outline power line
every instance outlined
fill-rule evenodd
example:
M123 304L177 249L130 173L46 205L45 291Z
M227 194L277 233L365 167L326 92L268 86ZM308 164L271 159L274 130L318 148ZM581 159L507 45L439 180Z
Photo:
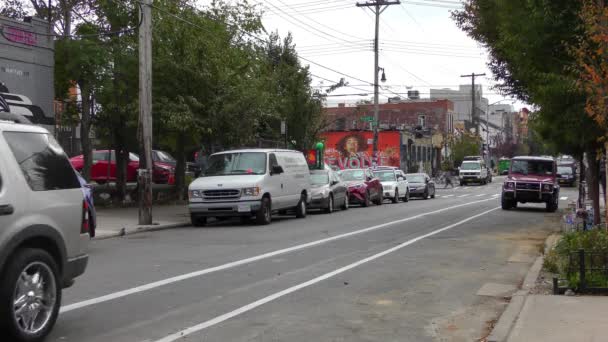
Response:
M318 0L316 1L304 2L292 4L291 7L294 8L314 7L320 5L324 5L334 3L344 3L349 1L347 0Z
M317 24L327 28L339 34L350 37L356 39L365 39L360 37L359 37L351 35L352 34L345 33L336 29L323 24L316 20L309 17L294 9L294 11L295 13L303 15L305 18ZM289 8L293 9L293 7L292 6L288 5L281 0L276 0L278 1L282 4L288 8Z
M427 2L416 2L404 0L408 4L420 6L435 7L439 8L452 9L460 9L464 8L462 6L458 6L458 4L451 5L439 3Z
M335 84L340 83L320 76L315 75L311 73L311 76L315 77L319 79L334 83L332 84ZM368 92L368 90L360 88L356 87L358 86L352 86L347 84L343 86L349 88L366 92Z
M330 67L321 64L305 57L297 56L301 59L309 63L343 76L345 76L364 83L369 84L374 84L369 82L342 72ZM252 38L265 44L269 44L270 42L238 27L238 26L227 23L225 23L227 26L232 27L246 35ZM169 14L173 17L182 21L190 25L206 31L209 31L202 27L182 18L178 16L165 11L153 5L148 5L151 7Z
M333 38L339 42L346 42L346 40L312 26L296 17L286 12L272 3L268 0L263 0L263 1L285 15L277 14L281 17L291 23L317 36L327 40L332 40L326 37ZM322 36L309 30L309 28L325 36ZM287 18L288 17L298 22L296 23ZM284 4L281 0L278 1Z
M388 48L390 49L380 49L381 51L394 52L394 53L407 54L425 55L432 56L446 57L463 58L468 58L475 59L482 58L482 56L469 55L465 55L447 54L436 53L420 50L415 50L411 49L407 50L394 49Z
M425 29L423 27L410 13L407 9L404 3L403 4L402 2L400 7L406 14L420 29L423 33L426 33Z
M398 63L395 62L390 58L381 52L380 54L392 64L392 65L397 66L397 67L405 72L410 75L424 83L430 84L431 83L425 80L413 73L406 69Z
M349 9L352 7L349 5L332 5L334 6L329 6L316 8L312 9L305 9L300 11L300 14L316 14L326 12L336 11L339 10ZM267 7L265 8L269 10L270 10L271 14L277 15L276 11L272 11L273 10ZM286 11L291 14L292 14L293 10L291 11Z

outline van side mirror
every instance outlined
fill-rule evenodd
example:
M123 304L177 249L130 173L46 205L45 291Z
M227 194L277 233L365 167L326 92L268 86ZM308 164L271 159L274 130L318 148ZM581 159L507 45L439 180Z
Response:
M280 174L284 172L283 168L279 165L274 165L271 170L271 175L276 174Z
M332 186L333 186L339 183L339 181L333 180L332 180L330 184Z

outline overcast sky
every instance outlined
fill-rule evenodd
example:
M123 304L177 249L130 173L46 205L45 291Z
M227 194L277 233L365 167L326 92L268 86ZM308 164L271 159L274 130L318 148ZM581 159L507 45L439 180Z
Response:
M484 95L491 103L505 98L489 87L493 84L490 72L486 66L487 59L485 50L460 30L450 17L450 10L461 8L457 0L402 0L400 5L389 6L381 15L380 36L380 67L385 68L387 81L383 86L381 101L386 101L387 96L407 92L407 86L420 91L422 97L429 97L429 88L458 88L459 84L470 83L470 78L460 78L462 74L487 73L487 77L479 77L476 82L484 85ZM374 16L370 10L356 7L357 0L253 0L265 9L263 23L269 32L277 30L283 37L291 31L299 54L304 58L350 76L345 76L304 60L302 64L310 64L311 74L336 82L342 77L358 89L342 88L331 94L346 94L373 93L373 58ZM329 104L346 100L350 102L369 97L332 97ZM315 78L314 85L330 85L329 81ZM516 102L516 107L522 106Z

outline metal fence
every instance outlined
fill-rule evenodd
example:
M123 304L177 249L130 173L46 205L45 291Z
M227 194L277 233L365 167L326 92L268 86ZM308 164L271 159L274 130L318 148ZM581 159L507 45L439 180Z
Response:
M608 251L594 252L589 252L582 249L569 254L566 279L553 278L553 290L554 294L563 294L567 289L574 288L580 293L608 293Z

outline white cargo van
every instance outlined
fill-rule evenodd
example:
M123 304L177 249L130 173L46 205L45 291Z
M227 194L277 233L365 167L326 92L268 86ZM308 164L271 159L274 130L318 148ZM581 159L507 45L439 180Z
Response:
M228 151L214 154L209 157L207 169L202 172L200 177L191 183L189 187L189 209L193 226L205 226L208 217L233 217L238 216L246 218L255 217L258 224L270 224L272 212L293 210L298 218L306 217L306 207L310 200L310 173L305 157L301 152L289 150L265 149L247 149Z

